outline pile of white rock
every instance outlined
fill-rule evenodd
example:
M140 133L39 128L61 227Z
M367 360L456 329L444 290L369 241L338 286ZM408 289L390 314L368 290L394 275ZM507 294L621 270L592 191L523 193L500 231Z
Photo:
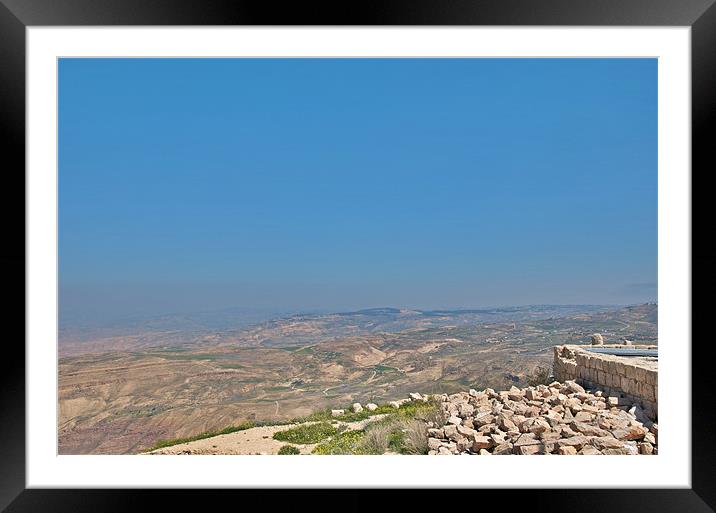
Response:
M396 401L390 401L387 405L395 409L399 409L403 405L412 402L427 402L430 400L430 396L426 395L422 395L419 393L410 393L408 398L401 399ZM362 412L364 408L360 403L353 403L350 410L354 413ZM334 417L339 417L345 415L345 409L333 409L330 414ZM378 409L378 405L374 403L367 403L365 406L366 409L372 412ZM443 396L433 396L434 399L441 400Z
M576 454L586 455L607 454L633 455L640 454L657 454L658 426L646 417L638 404L623 404L624 399L616 397L605 397L601 391L587 391L573 380L520 389L514 386L508 391L496 392L491 389L436 396L445 418L445 425L428 428L428 446L430 455L471 454L487 455Z
M353 403L351 410L354 413L359 413L363 411L363 406L359 403ZM345 414L345 409L333 409L330 414L334 417L339 417ZM364 408L370 411L374 411L379 407L373 403L368 403Z

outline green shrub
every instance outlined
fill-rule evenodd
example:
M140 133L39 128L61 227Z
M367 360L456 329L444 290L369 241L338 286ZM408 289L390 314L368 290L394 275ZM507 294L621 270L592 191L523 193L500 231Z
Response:
M427 442L427 425L421 420L395 415L370 425L366 429L366 434L363 441L362 450L364 454L384 454L387 450L401 454L427 454L428 449Z
M377 422L368 426L365 431L365 435L362 442L361 449L367 454L383 454L388 450L391 433L391 423L385 422Z
M426 403L411 403L404 405L401 409L400 413L403 418L410 418L424 421L426 423L431 422L436 425L442 425L445 423L446 419L437 401L430 401Z
M164 440L159 440L155 445L145 451L147 452L184 443L195 441L231 433L248 429L255 427L256 423L248 421L235 426L230 426L220 430L207 432L189 437Z
M299 444L305 444L316 443L329 437L335 435L339 431L333 426L326 422L313 424L303 425L283 431L277 432L272 436L276 440Z
M391 426L391 430L388 439L388 446L392 452L401 453L403 452L403 447L405 438L405 434L398 427L396 423Z
M328 455L364 454L365 454L362 444L365 434L363 430L350 430L338 434L328 441L316 446L313 450L311 454Z
M289 445L284 445L279 449L278 454L281 455L296 455L300 454L300 450L297 448L293 446Z
M424 422L417 420L408 420L403 423L401 431L402 435L401 444L398 451L403 454L427 454L428 450L428 444L427 427Z

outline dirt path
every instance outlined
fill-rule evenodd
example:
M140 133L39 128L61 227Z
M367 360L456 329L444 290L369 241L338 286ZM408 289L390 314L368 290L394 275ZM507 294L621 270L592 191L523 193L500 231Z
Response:
M176 445L152 451L148 454L194 454L205 455L209 454L238 455L271 454L277 454L279 449L288 443L271 438L277 432L286 430L301 424L290 424L278 426L265 426L253 428L228 434ZM354 422L333 422L336 427L344 426L349 430L363 429L368 424L386 416L384 415L376 415L360 421ZM317 444L290 444L298 448L301 454L309 454Z

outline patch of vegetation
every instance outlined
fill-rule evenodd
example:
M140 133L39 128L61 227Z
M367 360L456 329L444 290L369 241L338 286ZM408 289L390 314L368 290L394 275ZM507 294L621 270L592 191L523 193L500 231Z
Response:
M339 420L343 422L353 422L363 420L376 415L395 413L397 411L389 405L383 405L372 411L365 409L363 411L356 413L352 412L350 407L344 407L344 415L333 419L331 412L331 408L320 410L303 418L293 420L297 423L315 421L328 421Z
M465 387L469 387L471 384L471 379L465 376L463 376L456 380L456 382Z
M399 435L390 441L392 449L402 454L428 454L428 445L427 426L424 422L417 420L410 420L405 422L400 426Z
M387 435L386 440L387 447L389 447L392 451L402 453L403 446L405 442L405 433L403 433L402 429L399 429L397 423L392 423L394 424L387 426L390 428Z
M410 402L402 405L398 410L394 410L399 416L424 419L433 414L434 412L439 411L439 407L438 403L434 401L423 402L417 401L419 402Z
M427 425L423 420L407 418L396 415L370 425L366 428L362 449L364 454L383 454L388 450L395 453L404 454L427 454L428 449L427 442Z
M528 375L526 379L529 386L536 386L542 384L547 385L553 381L552 376L552 371L550 367L546 366L538 366L532 373Z
M236 363L220 363L219 366L220 368L235 369L243 369L247 367L248 366ZM255 382L261 381L257 379L256 378Z
M424 403L421 405L417 405L410 416L406 416L403 418L411 418L425 422L426 424L431 422L436 425L444 425L447 419L445 417L438 402L434 401L429 401L428 403Z
M364 430L353 430L340 433L329 440L315 447L311 454L327 455L380 455L389 451L400 454L427 454L428 449L427 440L426 424L418 420L401 418L398 414L370 425Z
M383 454L388 451L401 454L427 454L427 422L442 423L441 414L438 403L431 401L426 403L420 402L407 403L397 410L389 407L388 415L384 418L370 424L363 430L354 430L341 433L314 448L313 454L350 454L354 455L371 454Z
M362 440L361 449L367 454L383 454L388 450L390 443L392 422L379 422L369 425L365 431L365 435Z
M151 353L138 353L139 355L148 356L157 356L169 360L209 360L209 361L238 359L240 356L233 353L225 354L227 353L183 353L174 351L170 352L162 352L156 351Z
M296 455L300 454L300 450L297 448L293 446L289 445L284 445L279 449L278 454L281 455Z
M361 430L349 430L341 433L327 441L317 446L313 449L312 454L326 455L351 454L366 454L363 450L362 444L365 432Z
M234 432L246 430L257 426L258 424L252 421L248 421L235 426L230 426L220 430L207 432L189 437L164 440L160 440L153 446L144 452L148 452L159 449L176 445L195 441L222 435L229 434Z
M399 369L398 369L394 367L387 366L380 364L373 366L373 370L380 373L389 372L399 372Z
M190 347L176 346L166 346L168 347L163 347L155 350L155 352L186 352L190 351Z
M290 387L279 385L276 386L268 387L264 389L267 393L278 392L284 392L290 389Z
M333 426L326 422L320 422L318 423L298 426L284 431L277 432L272 436L276 440L299 444L308 444L315 443L337 434L338 430Z

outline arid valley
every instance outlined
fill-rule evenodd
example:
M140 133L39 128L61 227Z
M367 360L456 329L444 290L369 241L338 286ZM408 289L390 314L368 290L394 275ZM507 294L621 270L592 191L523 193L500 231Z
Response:
M473 388L509 389L513 385L524 386L535 369L551 366L553 345L585 342L594 331L602 334L606 342L619 343L626 339L642 344L657 344L657 304L650 303L629 307L601 306L541 306L464 310L424 311L382 308L343 313L288 315L231 329L165 329L133 327L129 332L80 337L61 336L59 347L59 454L129 454L145 451L161 439L185 437L247 421L287 421L332 406L361 402L385 403L414 391L430 394L452 393Z

